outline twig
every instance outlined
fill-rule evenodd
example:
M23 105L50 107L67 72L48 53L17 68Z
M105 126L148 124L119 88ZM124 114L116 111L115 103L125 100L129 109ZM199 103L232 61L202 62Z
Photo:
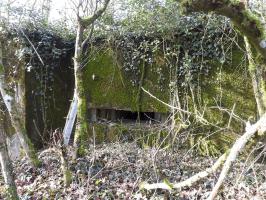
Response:
M161 100L152 94L148 91L146 90L142 87L141 88L142 90L150 96L163 104L170 108L183 112L189 114L193 114L191 112L184 110L178 107L173 106Z
M27 35L26 35L22 29L20 29L20 30L24 36L28 41L34 50L38 57L43 66L45 65L40 55L34 45L30 40Z
M233 117L236 104L234 103L232 110L230 114L229 122L228 123L227 128L230 128L231 122Z
M216 125L210 122L204 118L203 117L203 116L196 114L198 113L193 113L188 111L175 106L169 104L161 100L149 92L150 91L145 90L142 86L141 89L151 97L160 102L168 107L172 109L174 109L178 111L192 115L194 115L197 119L201 120L202 123L210 124L215 127L219 128L221 128Z

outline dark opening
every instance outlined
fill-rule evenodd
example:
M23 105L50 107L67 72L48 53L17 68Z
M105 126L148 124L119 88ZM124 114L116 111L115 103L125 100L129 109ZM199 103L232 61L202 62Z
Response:
M147 121L154 120L154 116L155 116L154 112L135 112L120 110L122 111L118 111L119 114L118 119L121 120L125 120L136 121L138 120L143 121ZM139 116L139 120L138 118Z
M144 122L154 122L163 121L161 117L165 115L163 113L149 112L134 112L126 110L105 109L98 109L100 108L96 109L90 109L89 114L90 112L90 121L94 122L99 121L114 121L131 122L135 122L139 120L139 121Z

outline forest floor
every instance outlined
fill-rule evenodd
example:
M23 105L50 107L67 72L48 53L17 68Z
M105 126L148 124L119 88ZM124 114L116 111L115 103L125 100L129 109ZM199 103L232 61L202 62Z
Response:
M181 190L168 192L162 190L152 191L144 191L139 188L140 184L145 181L150 183L161 182L166 179L171 182L177 182L184 180L200 171L209 167L215 162L216 158L201 157L184 150L180 150L173 152L166 150L158 150L154 148L140 148L134 143L114 143L110 144L98 145L95 148L91 149L89 154L83 158L78 159L76 163L70 161L70 168L73 174L73 183L67 188L64 187L60 165L60 158L50 148L38 153L43 165L37 169L32 168L26 158L22 158L14 163L16 183L21 200L54 199L74 200L93 199L97 200L104 199L206 199L218 177L219 173L214 174L190 187L186 187ZM266 165L256 163L256 164L242 161L235 164L232 171L229 175L219 195L219 199L266 199ZM0 199L4 199L1 190L3 190L3 180L0 179Z

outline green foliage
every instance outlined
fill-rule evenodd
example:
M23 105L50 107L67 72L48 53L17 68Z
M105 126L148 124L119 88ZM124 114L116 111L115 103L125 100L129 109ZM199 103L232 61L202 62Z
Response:
M125 6L127 6L127 10L128 14L126 18L122 19L120 22L120 27L123 31L128 32L132 31L137 32L165 32L170 31L176 28L176 24L179 20L178 5L176 2L169 0L164 3L158 0L147 1L143 0L130 0L125 2Z
M17 194L17 191L16 186L11 186L13 187L8 187L5 192L6 194L6 199L9 200L19 200L19 198Z

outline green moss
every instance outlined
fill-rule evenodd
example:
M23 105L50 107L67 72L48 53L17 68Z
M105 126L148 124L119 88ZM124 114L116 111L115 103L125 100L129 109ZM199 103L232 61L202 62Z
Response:
M89 107L115 108L122 109L129 109L133 111L138 111L138 107L140 107L142 111L163 112L167 112L168 108L142 91L140 91L138 86L134 87L132 86L120 66L116 65L112 54L112 50L108 49L107 51L98 53L94 59L90 62L85 70L84 82L85 86L84 88L89 97ZM202 87L204 104L208 105L215 106L216 104L213 98L221 97L223 104L222 106L229 109L231 109L236 102L236 110L242 117L247 118L251 115L254 115L254 97L250 80L245 74L245 70L237 67L241 62L243 55L240 51L234 51L233 54L232 63L224 64L220 74L221 64L215 61L212 62L211 74L203 78ZM170 94L169 87L169 70L164 63L156 62L154 65L145 65L145 76L141 86L157 97L161 100L168 103ZM215 111L214 113L215 119L223 120L223 116ZM95 76L95 80L91 79L94 74ZM141 94L140 102L138 99ZM161 73L157 73L159 69Z
M40 167L41 163L41 162L38 157L36 150L33 144L29 138L26 133L26 132L25 128L24 130L21 130L21 134L22 134L25 140L24 142L26 143L29 149L29 152L24 152L28 154L29 155L27 155L32 163L35 167ZM23 127L22 125L21 127Z
M94 123L90 125L89 132L90 138L93 139L95 135L95 143L109 142L113 142L122 140L127 137L127 138L131 137L132 138L139 134L138 129L132 129L128 126L125 124L114 124L111 126L104 124L102 124Z
M197 107L198 111L204 113L203 117L213 124L222 127L228 127L227 131L215 133L210 137L207 135L216 131L211 125L202 127L193 132L194 138L194 144L197 144L198 153L206 155L217 155L227 150L238 135L234 134L243 132L243 122L233 118L229 124L231 109L234 108L234 114L245 120L251 116L256 117L256 108L251 79L246 68L245 63L242 63L244 56L242 51L233 48L232 57L222 64L216 60L209 61L210 71L207 75L200 75L201 101ZM166 65L163 57L158 54L155 57L155 62L151 65L139 66L144 75L141 85L134 87L130 84L130 80L126 74L116 62L111 49L104 51L100 51L88 65L85 70L84 83L84 87L90 103L89 107L109 108L120 109L129 109L133 111L137 111L139 105L141 111L162 112L167 112L168 108L152 98L147 94L139 90L141 86L160 99L165 102L169 103L170 90L169 86L170 78L169 69ZM93 124L96 138L96 142L103 142L116 140L122 136L129 135L137 140L139 145L143 147L148 146L155 146L162 142L162 138L166 137L168 133L164 131L160 132L136 127L133 129L122 125L110 127L103 125L99 125ZM189 103L188 107L193 111L192 98L188 98ZM218 108L218 107L229 110L227 112ZM93 133L92 128L90 128L89 135ZM95 74L95 81L91 78ZM167 140L165 140L165 144L167 147Z
M101 51L96 55L94 56L93 60L89 62L84 72L84 84L85 92L88 96L89 102L89 107L93 107L116 108L128 110L129 109L133 111L138 111L140 106L142 111L151 111L166 112L167 108L157 101L151 98L145 94L140 94L142 92L138 86L132 86L129 79L121 68L116 62L111 49L104 50L106 51ZM145 77L149 77L144 79L142 84L144 88L150 91L156 96L168 102L168 95L164 95L168 91L167 87L162 87L167 89L162 95L162 91L159 87L158 84L154 84L154 81L157 81L159 75L155 73L155 66L147 66ZM141 102L138 102L139 95L142 95L142 99ZM93 80L92 76L95 76L95 79Z
M219 106L228 109L229 113L219 111L219 109L211 109L214 111L207 113L208 118L213 122L219 122L223 125L227 124L229 119L230 111L234 106L235 103L234 113L238 115L243 119L247 119L251 116L256 116L256 107L255 100L253 92L252 83L251 79L246 70L244 66L239 66L243 57L242 52L236 50L233 52L232 63L228 62L223 65L217 62L213 61L211 64L211 73L210 77L204 79L203 82L204 87L202 87L203 96L204 102L207 107L214 106ZM241 131L241 123L233 120L232 124L236 130Z
M4 67L0 62L0 75L3 75L4 73Z
M75 77L77 82L77 86L76 91L78 102L78 108L77 115L76 126L74 142L74 146L77 148L76 153L77 154L76 157L80 157L84 156L84 151L86 147L88 144L88 125L87 116L88 118L87 111L87 99L85 93L84 86L83 82L84 82L83 78L83 74L79 71L80 72L76 72Z
M159 99L167 103L169 103L170 92L169 89L170 78L169 69L165 64L166 63L162 62L158 61L163 59L160 55L156 55L158 56L158 58L155 63L151 65L147 65L146 74L145 78L143 82L143 88L144 88ZM169 108L158 101L154 99L147 94L142 91L142 97L141 106L142 110L146 111L161 112L168 112Z
M79 144L81 142L86 142L88 139L87 133L88 129L87 112L87 102L86 98L82 95L82 97L79 97L78 106L77 121L77 125L75 133L75 140L79 140Z
M136 88L132 87L124 77L122 76L118 66L115 65L112 55L112 52L109 48L107 51L98 53L88 65L84 72L84 87L89 100L90 107L111 107L116 108L120 107L126 109L137 110L137 106L133 98L136 93ZM91 78L95 75L95 79Z
M76 154L75 157L84 157L87 153L87 148L84 144L80 144L76 150Z
M15 186L11 187L8 187L5 192L6 194L6 199L9 200L19 200L19 198L17 194L17 191Z
M70 170L66 170L64 173L64 183L67 188L70 184L71 184L73 176L72 175L71 171Z
M256 28L258 31L258 36L262 38L260 39L265 39L266 37L265 29L262 23L261 22L260 17L259 19L257 15L253 13L248 10L243 10L242 12L245 18L244 19L242 23L243 23L244 26L245 24L251 27L256 27Z
M94 123L96 124L90 124L89 131L88 129L89 134L89 138L90 136L91 140L94 140L94 138L96 143L100 143L105 142L106 138L107 130L107 126L100 124ZM95 135L95 139L94 137Z
M139 146L144 147L144 148L149 146L149 147L153 146L154 147L166 147L168 144L167 140L163 139L169 135L167 131L165 130L158 130L151 128L143 128L143 126L138 126L138 122L134 128L132 125L122 124L117 124L110 126L106 124L98 124L94 123L96 124L91 124L89 131L90 136L94 130L95 139L95 143L109 142L124 141L122 140L131 141L136 141Z

